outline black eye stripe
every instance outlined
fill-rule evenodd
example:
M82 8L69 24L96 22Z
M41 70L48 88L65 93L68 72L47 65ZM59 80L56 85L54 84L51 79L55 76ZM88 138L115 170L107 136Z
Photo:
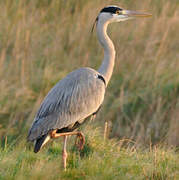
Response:
M117 12L115 11L122 11L122 9L118 7L114 7L110 6L112 7L106 7L101 10L100 13L104 12L108 12L114 14Z

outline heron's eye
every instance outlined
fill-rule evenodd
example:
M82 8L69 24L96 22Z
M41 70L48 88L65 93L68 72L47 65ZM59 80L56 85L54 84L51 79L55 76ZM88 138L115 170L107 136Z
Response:
M116 14L119 15L123 13L119 10L116 10Z

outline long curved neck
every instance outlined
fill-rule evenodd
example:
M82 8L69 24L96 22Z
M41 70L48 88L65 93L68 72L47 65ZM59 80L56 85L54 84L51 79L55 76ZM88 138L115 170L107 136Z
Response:
M115 49L113 43L107 34L107 27L109 23L108 22L104 22L98 21L97 24L97 33L98 39L100 43L104 49L104 58L102 63L98 71L100 73L104 76L106 83L107 85L111 77L113 71L115 59Z

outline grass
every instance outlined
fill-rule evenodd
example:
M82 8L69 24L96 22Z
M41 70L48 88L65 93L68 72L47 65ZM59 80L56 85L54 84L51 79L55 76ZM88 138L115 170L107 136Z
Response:
M69 72L81 66L89 66L97 69L99 66L103 57L102 49L97 42L96 35L90 33L91 27L98 12L106 3L101 0L95 2L87 1L79 1L75 3L71 0L67 2L59 1L41 1L37 0L33 1L25 2L21 0L12 2L8 0L2 2L0 7L1 13L0 20L1 24L0 45L0 115L1 135L14 135L19 128L23 132L27 131L42 100L47 93L56 82L64 77ZM178 12L177 14L178 0L173 3L162 0L159 5L157 0L150 0L142 4L138 1L134 2L130 1L127 3L123 0L120 5L125 8L147 10L153 14L152 18L129 21L118 24L114 24L109 27L109 33L114 41L117 53L115 69L110 83L108 88L103 106L95 122L97 126L104 126L104 122L108 121L111 126L111 137L125 137L137 140L140 144L144 144L152 142L156 143L165 138L168 143L172 145L177 145L177 131L179 128L176 124L176 118L178 114L179 77L178 72L179 65L177 48L178 46ZM9 131L8 134L4 131L7 127ZM107 3L115 4L115 0Z
M178 179L178 155L177 148L179 144L179 110L179 73L178 32L179 26L178 22L179 16L178 12L179 2L175 0L171 2L166 0L150 0L143 2L139 1L125 0L118 1L114 0L105 1L101 0L92 1L88 0L69 1L57 0L37 0L29 1L19 0L13 1L0 1L0 135L1 139L0 166L0 179L22 179L26 178L41 179L52 177L52 179L98 179ZM69 167L67 172L62 172L60 155L61 147L58 141L51 144L38 154L33 154L31 145L27 144L25 138L39 105L47 93L56 83L70 72L78 67L87 66L97 69L101 63L103 56L102 49L97 41L95 33L90 33L94 21L100 9L108 4L115 4L131 10L145 10L153 14L152 18L138 19L110 25L108 32L115 45L116 51L116 62L113 75L106 92L105 101L94 122L88 126L103 129L106 121L108 123L107 132L107 139L104 143L101 132L96 136L87 135L89 145L82 159L72 145L69 148ZM122 143L124 139L129 139L136 145L125 146L129 143ZM94 133L87 125L88 133Z
M136 149L135 146L128 143L124 146L124 140L119 141L113 140L108 140L104 141L102 137L100 129L92 129L87 126L84 131L88 132L86 136L87 137L87 141L83 151L80 154L73 145L74 141L75 140L71 139L68 148L68 167L66 172L64 172L61 166L61 144L58 139L55 142L51 143L38 154L33 153L31 148L24 141L20 141L15 145L7 144L5 148L1 147L0 154L0 179L72 179L107 179L105 180L114 179L148 179L155 180L178 179L179 175L178 171L179 167L178 154L176 154L175 149L171 149L158 146L154 146L153 148L145 149Z

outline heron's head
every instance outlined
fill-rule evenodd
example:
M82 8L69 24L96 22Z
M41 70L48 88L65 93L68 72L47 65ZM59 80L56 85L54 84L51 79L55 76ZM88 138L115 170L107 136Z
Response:
M114 22L118 22L123 21L134 18L139 17L146 17L151 16L151 14L137 11L126 10L121 8L117 6L112 5L110 6L104 7L100 12L96 20L96 21L100 21L104 23L107 22L111 23Z

